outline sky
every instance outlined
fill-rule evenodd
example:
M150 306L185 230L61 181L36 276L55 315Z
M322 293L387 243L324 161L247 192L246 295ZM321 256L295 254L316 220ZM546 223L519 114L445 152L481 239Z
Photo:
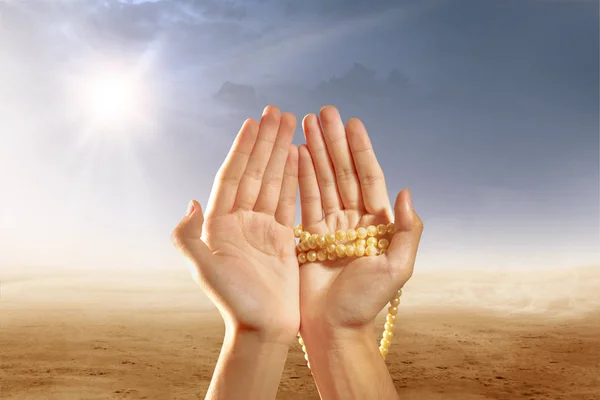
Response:
M172 1L78 0L0 0L0 270L27 266L136 269L175 268L183 262L169 241L170 232L186 211L188 201L193 198L206 205L214 177L244 119L258 118L268 103L301 117L333 103L345 120L356 116L365 122L386 177L391 202L403 187L411 188L415 207L425 224L416 268L545 268L600 264L599 65L598 1L534 0L492 2L472 0L325 0ZM105 76L127 77L137 97L127 114L117 119L100 118L92 94ZM293 143L304 141L300 123ZM119 98L107 104L120 109Z

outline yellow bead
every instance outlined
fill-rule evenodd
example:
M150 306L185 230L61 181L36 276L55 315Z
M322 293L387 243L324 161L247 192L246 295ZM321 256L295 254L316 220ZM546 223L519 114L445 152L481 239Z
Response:
M400 300L396 298L394 298L390 301L390 305L394 307L398 307L400 303Z
M364 246L355 246L355 256L360 257L364 256L366 250Z
M388 249L380 249L380 250L379 254L381 255L386 254Z
M393 333L390 331L384 331L383 335L383 339L384 338L388 340L389 340L390 342L393 337Z
M319 248L324 248L327 244L327 242L324 235L318 235L317 239L316 240L317 244Z
M378 242L377 238L373 237L369 237L366 241L366 245L369 246L377 246Z
M380 235L385 235L387 232L387 226L384 224L379 224L377 227L377 233Z
M394 223L389 223L387 226L387 233L390 234L394 234L396 230Z
M336 240L340 241L344 241L346 238L346 231L342 230L338 230L337 232L336 230L335 236Z
M296 238L299 238L301 235L303 231L302 229L302 225L298 225L294 230L294 234Z
M401 297L403 292L402 293L402 289L399 289L397 292L395 297L398 298L400 298Z
M311 369L310 362L307 361L307 365L308 369Z
M337 259L337 255L335 251L333 252L331 252L327 254L327 259L330 261L335 261Z
M308 354L305 353L304 357L307 362L308 360Z
M377 232L377 228L375 226L371 225L366 228L367 230L367 235L370 237L376 236Z
M301 345L303 346L301 347L303 352L306 353L306 346L305 345Z
M380 347L379 349L381 354L384 358L386 357L388 353L388 349L386 348Z
M378 251L376 247L372 246L368 246L366 249L365 254L368 256L374 256L378 254Z
M330 243L334 243L336 239L335 238L335 234L329 233L325 235L326 242L329 244Z
M306 263L307 261L307 257L306 253L303 252L298 254L297 258L300 264Z
M304 342L302 337L300 336L298 339L299 344L303 346L304 346L305 343Z
M395 319L396 319L396 315L387 314L386 318L386 322L389 322L394 323Z
M389 242L387 239L383 238L381 238L378 242L377 244L378 248L383 249L387 249L389 246Z
M343 244L338 244L336 247L336 253L338 257L343 257L345 256L345 252L346 246Z
M308 232L305 231L301 233L300 238L301 241L307 241L311 236L312 235Z
M356 230L351 228L352 229L348 229L346 233L346 236L348 240L355 240L357 237L357 232Z
M315 249L318 248L318 242L319 235L317 234L312 234L309 240L308 241L311 249Z
M360 239L365 239L367 236L367 229L363 227L361 227L357 229L357 237Z
M323 249L322 249L317 252L317 259L320 261L325 261L327 258L327 251Z
M351 257L355 255L355 246L352 244L348 244L347 246L346 244L345 254L347 257Z
M382 338L380 342L380 347L385 348L387 348L386 349L390 347L391 343L390 341L384 338Z
M302 251L306 251L310 248L308 243L307 241L303 241L299 243L299 246Z
M354 244L358 247L359 246L365 247L367 246L366 241L365 239L359 239L357 240L356 240Z
M389 307L388 308L388 314L394 315L395 317L396 313L397 315L398 309L399 308L391 306Z
M308 252L306 257L309 262L313 262L316 261L317 257L317 255L316 251L312 250Z
M331 243L327 245L327 252L330 253L335 253L337 247L335 243Z
M389 331L393 331L394 325L393 323L386 322L384 326L385 330Z

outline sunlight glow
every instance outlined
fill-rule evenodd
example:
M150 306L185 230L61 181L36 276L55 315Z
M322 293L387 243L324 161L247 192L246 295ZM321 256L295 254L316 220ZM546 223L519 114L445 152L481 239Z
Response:
M89 110L93 117L98 120L108 122L118 122L132 116L139 101L139 89L136 85L134 79L124 74L106 74L92 78L86 90L86 95L89 106Z
M68 89L70 102L67 111L70 119L79 126L78 142L86 146L103 143L111 145L126 146L140 139L149 140L156 126L155 98L152 88L152 81L147 66L142 61L97 59L100 57L90 57L81 61L67 79L66 85Z

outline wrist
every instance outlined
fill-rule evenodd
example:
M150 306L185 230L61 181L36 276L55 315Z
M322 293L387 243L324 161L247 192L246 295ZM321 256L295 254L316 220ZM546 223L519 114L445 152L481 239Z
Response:
M366 346L375 345L374 325L372 322L365 325L353 327L345 326L333 326L329 324L316 322L308 324L302 328L301 334L305 342L310 342L307 346L321 348L326 348L334 350L337 348L343 348L348 346L353 347L357 345Z
M206 399L238 399L242 398L261 399L268 399L276 397L277 390L289 349L289 345L272 340L271 337L255 331L227 329L221 350L206 397Z
M237 324L226 323L224 343L229 342L243 342L258 346L265 347L269 346L288 349L295 342L297 333L292 333L292 331L283 327L275 326L263 329L252 328Z
M333 327L325 325L317 326L313 325L301 332L314 380L322 398L351 400L358 399L398 399L393 381L388 371L384 360L379 351L373 324L369 324L359 327Z

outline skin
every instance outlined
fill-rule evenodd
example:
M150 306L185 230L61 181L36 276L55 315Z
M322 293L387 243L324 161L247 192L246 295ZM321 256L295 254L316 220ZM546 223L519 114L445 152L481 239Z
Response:
M193 276L216 306L224 319L226 332L222 349L205 399L275 399L290 344L294 343L299 327L299 277L293 230L298 186L298 150L291 142L296 125L296 118L290 113L282 114L277 107L267 106L259 123L251 119L245 121L223 165L217 174L205 216L198 202L191 201L187 214L173 231L172 242L191 263Z
M383 173L374 153L367 131L359 119L350 119L345 127L336 107L327 106L320 110L320 117L312 114L304 117L303 126L307 144L299 147L299 180L303 229L315 233L323 234L339 230L391 222L393 214L396 231L386 254L375 257L345 258L334 261L317 262L302 264L300 271L300 292L301 332L307 351L313 375L322 399L396 399L398 395L384 361L379 352L377 339L373 335L375 317L412 275L417 251L424 224L413 209L409 190L403 190L398 195L392 212Z
M199 203L192 200L185 216L172 233L172 242L190 262L192 275L222 314L226 330L223 346L206 397L210 399L274 399L290 345L294 343L299 327L306 345L315 381L323 399L390 399L398 397L372 332L374 318L394 294L411 276L423 224L412 208L408 191L399 194L395 207L396 232L386 256L360 258L354 261L340 260L333 264L313 263L298 266L293 231L298 183L300 187L304 230L317 233L390 222L392 214L382 173L371 148L367 133L358 119L350 120L345 130L336 108L324 107L320 114L323 131L316 116L308 115L303 123L308 146L295 147L291 143L296 121L291 113L282 114L275 106L267 106L259 123L251 119L244 123L223 165L217 174L205 216Z

